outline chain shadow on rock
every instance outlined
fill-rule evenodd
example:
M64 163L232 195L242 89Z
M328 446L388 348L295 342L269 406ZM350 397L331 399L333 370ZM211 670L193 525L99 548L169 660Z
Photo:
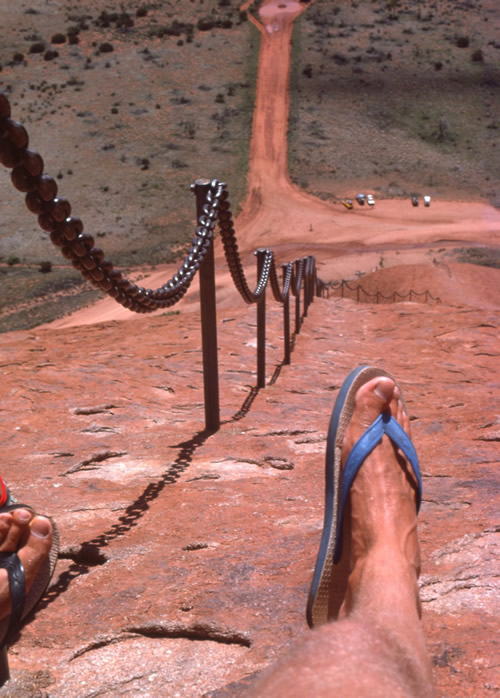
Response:
M124 536L136 526L150 507L151 502L158 498L165 486L175 484L180 477L187 469L192 461L194 453L216 432L208 430L203 430L194 434L191 438L171 447L180 449L176 459L159 480L149 483L140 496L128 506L115 524L98 536L90 540L81 543L77 551L58 555L62 559L69 559L73 561L68 570L59 575L58 580L49 587L43 599L37 606L35 611L30 614L27 620L31 620L41 611L52 603L58 596L66 591L74 579L90 572L92 568L105 563L108 559L102 550L111 544L115 540ZM250 390L242 405L236 413L221 424L226 424L243 419L249 412L254 401L258 394L260 389L254 386Z
M282 368L287 365L291 365L291 361L287 363L284 357L276 366L272 376L269 382L269 385L274 385L277 381L281 373ZM290 342L290 354L292 353L295 347L297 334L293 332Z
M81 543L77 551L66 554L60 554L60 558L74 560L67 571L62 573L56 582L49 587L42 602L37 606L36 613L44 609L62 593L66 591L73 580L80 576L88 573L91 568L105 563L107 559L102 550L132 530L149 509L151 502L158 498L165 486L175 484L184 471L189 467L195 452L214 432L204 430L197 433L191 438L172 447L180 449L176 459L159 480L149 483L139 497L126 508L124 512L113 525L97 537Z
M221 422L222 425L228 424L232 422L241 420L247 415L251 408L255 400L259 393L260 389L256 386L250 386L249 392L244 401L242 405L239 409L233 416L228 419Z

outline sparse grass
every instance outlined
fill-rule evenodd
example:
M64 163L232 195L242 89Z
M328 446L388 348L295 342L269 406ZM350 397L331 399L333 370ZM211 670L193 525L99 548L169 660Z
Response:
M169 262L182 253L194 234L196 205L190 186L199 176L226 180L234 213L238 211L245 195L260 32L240 14L237 3L205 0L203 4L170 0L146 5L134 0L126 7L134 23L120 21L123 14L107 12L104 18L84 0L75 16L62 2L56 11L40 3L35 14L26 19L22 10L13 5L3 17L4 29L0 38L0 53L9 57L23 51L25 66L5 65L0 75L0 88L10 96L14 118L24 124L30 133L30 146L44 157L46 173L58 178L59 194L71 200L73 213L83 219L85 230L95 235L108 258L118 265ZM23 197L11 187L8 171L0 167L0 198L3 207L0 228L0 255L6 260L12 249L23 262L34 263L44 259L56 265L64 261L24 206ZM68 34L70 27L79 44L70 45L68 41L58 47L59 57L47 63L41 54L27 54L34 40L48 44L56 32ZM204 15L215 17L215 26L208 31L196 30L196 23ZM107 42L114 50L102 55L98 48ZM159 32L161 27L178 28L181 32ZM29 31L23 33L22 21L29 22ZM223 94L223 102L214 103L217 94ZM210 118L215 110L220 113L220 120ZM21 286L17 295L22 298L25 290ZM6 278L0 277L0 292Z
M289 165L292 179L316 194L337 191L342 198L341 185L376 188L383 195L389 195L390 181L399 183L401 191L430 189L435 196L491 199L500 179L499 159L495 156L495 114L498 110L496 89L500 83L494 46L493 23L483 21L495 9L491 0L468 6L402 4L391 9L387 2L362 0L353 4L332 5L328 0L318 0L297 21L294 29L291 76L292 91L289 137ZM468 46L460 48L456 43L466 27Z
M14 267L0 268L0 284L2 291L0 298L0 332L28 329L53 320L95 301L101 294L87 284L80 274L71 268L58 268L51 271L50 275L40 274L40 266L18 265ZM19 290L23 289L22 295Z
M496 248L471 247L467 248L460 248L454 249L449 253L455 256L457 262L462 263L474 264L484 266L500 269L500 250Z

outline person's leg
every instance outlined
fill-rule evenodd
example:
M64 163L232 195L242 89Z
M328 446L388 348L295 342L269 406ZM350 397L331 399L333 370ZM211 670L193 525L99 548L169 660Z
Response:
M368 697L433 696L431 665L427 653L421 624L417 580L420 562L416 525L415 486L404 456L397 452L386 435L382 440L362 465L352 485L350 499L351 533L351 568L345 600L340 612L340 620L326 624L310 633L274 667L264 675L252 691L253 695L261 697L344 696L348 698ZM342 456L343 464L354 444L380 413L389 411L409 434L409 420L403 409L397 388L391 378L379 377L366 383L357 391L354 413L345 435Z
M36 578L42 564L49 554L52 546L52 526L50 520L44 517L35 515L27 509L19 508L7 513L0 514L0 552L5 553L16 551L25 571L26 590L28 592ZM10 591L6 569L0 569L0 620L8 616L10 612Z

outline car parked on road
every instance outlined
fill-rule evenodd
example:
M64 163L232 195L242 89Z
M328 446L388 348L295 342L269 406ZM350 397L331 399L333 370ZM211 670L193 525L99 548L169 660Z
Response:
M412 195L411 200L412 206L417 207L419 204L419 199L417 195Z
M428 195L424 195L423 199L424 205L425 207L429 207L431 202L431 197Z
M368 194L366 198L368 206L374 206L375 202L373 195L369 194Z
M342 200L342 204L346 209L350 210L353 209L353 204L352 200L348 199L344 199Z
M361 193L356 195L356 200L359 205L364 205L365 203L365 195Z

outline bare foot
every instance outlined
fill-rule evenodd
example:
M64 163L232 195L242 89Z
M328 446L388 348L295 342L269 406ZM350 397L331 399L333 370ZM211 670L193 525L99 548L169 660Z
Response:
M367 573L367 560L386 567L389 573L399 571L401 566L406 567L406 571L415 594L415 602L419 610L419 604L416 582L420 569L420 557L416 526L416 480L411 467L402 453L394 445L388 436L384 435L381 441L363 463L352 484L350 495L351 548L351 568L346 597L341 615L346 616L355 608L363 574ZM400 398L399 390L392 379L385 377L377 377L364 384L357 392L354 412L344 437L342 459L344 464L355 443L381 413L390 413L410 436L410 423Z
M0 551L5 553L18 551L18 555L25 571L26 591L28 592L37 576L42 563L49 554L52 543L52 526L50 520L42 516L34 515L29 509L19 508L7 513L0 514ZM7 617L10 612L10 594L7 573L4 569L0 569L0 619Z

